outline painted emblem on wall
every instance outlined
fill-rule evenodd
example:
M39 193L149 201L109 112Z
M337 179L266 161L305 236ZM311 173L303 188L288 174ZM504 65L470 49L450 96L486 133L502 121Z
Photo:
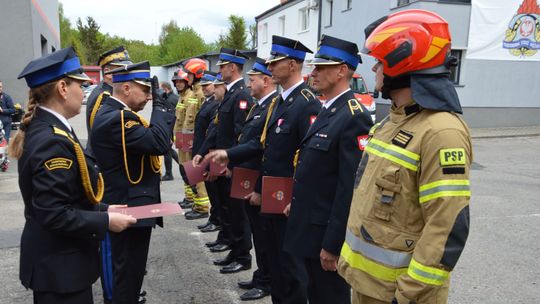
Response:
M524 0L517 12L510 22L503 42L503 48L508 49L511 54L518 57L530 57L535 55L540 49L540 7L538 4L537 0Z

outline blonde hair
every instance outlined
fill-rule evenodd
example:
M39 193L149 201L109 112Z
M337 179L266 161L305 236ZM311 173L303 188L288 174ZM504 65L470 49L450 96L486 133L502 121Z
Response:
M9 155L14 158L19 159L23 152L24 143L26 130L29 126L31 122L34 117L35 109L41 104L50 99L58 82L63 79L69 86L73 80L69 78L64 78L53 82L45 84L35 88L29 89L29 99L27 103L27 108L25 113L21 121L21 126L14 137L9 145Z

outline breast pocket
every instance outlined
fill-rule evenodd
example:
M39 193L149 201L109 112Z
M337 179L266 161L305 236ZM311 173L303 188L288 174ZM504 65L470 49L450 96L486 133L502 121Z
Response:
M309 148L323 152L325 152L329 151L331 144L331 139L325 138L321 138L315 137L310 140L308 146Z
M401 191L400 174L400 166L389 165L384 168L380 176L376 178L375 182L377 187L377 190L375 195L371 215L378 219L385 221L390 221L392 213L395 207L395 205Z

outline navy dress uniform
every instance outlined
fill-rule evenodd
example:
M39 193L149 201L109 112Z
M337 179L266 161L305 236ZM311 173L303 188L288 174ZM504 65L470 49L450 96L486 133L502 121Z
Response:
M90 136L93 151L106 180L105 200L119 204L126 204L130 207L161 203L160 186L161 164L158 156L168 153L171 144L174 115L166 111L166 108L157 102L158 96L153 88L153 108L150 125L145 119L129 109L123 101L112 96L107 96L96 116ZM163 225L162 218L150 218L137 221L137 224L120 233L111 233L113 268L113 303L136 303L142 283L147 259L152 228L156 225ZM129 65L111 71L113 83L132 82L150 88L150 64L146 62Z
M260 214L261 207L252 205L247 200L243 200L231 198L235 204L244 204L249 221L250 227L252 234L256 258L257 268L254 272L251 282L240 284L239 282L239 286L252 289L240 297L244 300L251 299L257 299L268 295L270 291L270 266L268 260L268 251L264 235L265 224L263 219ZM270 103L279 95L275 90L254 103L246 119L245 124L239 137L239 145L253 141L260 142L260 138L268 112ZM262 149L256 156L244 158L240 164L230 163L233 166L260 171L261 167ZM251 75L266 75L270 77L273 75L268 71L264 58L257 58L253 68L246 74Z
M231 201L230 195L231 181L229 177L220 176L216 181L221 205L221 215L223 228L230 245L231 251L225 258L214 262L219 266L226 266L219 270L223 273L232 273L251 268L251 256L249 252L252 247L248 222L243 204L236 204ZM223 100L218 107L216 117L214 121L215 127L205 140L198 153L202 156L208 153L209 149L226 149L235 146L243 127L249 110L253 103L243 79L240 77L227 84L227 91ZM237 64L243 66L246 61L247 57L238 50L222 48L217 65Z
M285 237L284 250L303 259L308 275L308 295L309 303L351 303L350 286L335 271L325 271L321 266L320 254L322 249L338 257L345 238L346 225L352 197L356 169L361 158L369 131L373 124L368 111L356 100L353 92L349 88L326 102L302 142L294 178L293 198ZM359 63L358 48L356 44L329 36L323 36L312 65L335 65L346 64L350 71L354 71Z
M92 284L97 280L99 272L98 242L103 239L108 228L107 206L100 203L103 193L103 181L92 158L86 157L76 136L65 118L52 110L38 105L29 124L23 124L21 132L25 132L23 152L18 162L19 184L25 206L24 213L26 221L21 238L20 257L20 279L24 287L34 290L34 303L92 303ZM39 59L34 60L27 65L18 78L24 77L30 88L36 88L65 77L81 80L90 80L83 72L78 59L73 48L66 48Z
M98 85L90 94L87 100L86 111L86 123L88 138L86 149L88 154L92 154L90 139L90 134L93 123L99 108L102 106L104 98L112 95L113 88L110 84L103 80ZM101 282L104 300L110 302L112 299L112 271L112 263L110 239L108 232L100 245L101 267ZM113 68L123 66L131 63L127 50L123 46L119 46L100 55L97 64L102 70L107 66Z
M228 154L230 161L236 161L249 155L254 155L263 151L261 175L265 176L286 177L292 177L294 173L294 159L297 151L313 120L321 109L321 103L302 80L300 81L274 99L269 107L269 112L259 142L253 140L237 147ZM306 303L306 274L301 260L282 250L287 220L284 215L265 215L267 226L265 233L265 240L267 244L271 271L271 295L274 303ZM289 58L301 61L305 59L306 53L311 51L298 41L278 36L273 36L271 55L267 61L268 63ZM261 187L260 182L256 187L256 192L261 193Z

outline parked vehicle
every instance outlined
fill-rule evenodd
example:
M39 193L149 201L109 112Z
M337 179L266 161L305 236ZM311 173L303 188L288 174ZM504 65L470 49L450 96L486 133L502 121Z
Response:
M352 78L350 83L350 87L354 94L357 100L370 112L373 122L375 122L376 116L376 103L374 97L377 98L378 96L378 92L374 92L370 93L364 80L361 75L355 73ZM325 96L316 91L312 86L313 80L312 76L310 74L304 76L304 80L308 86L318 97L323 103L326 99Z
M98 85L90 85L84 88L83 89L84 95L83 100L83 104L86 105L88 97L89 97L91 93L97 86Z

